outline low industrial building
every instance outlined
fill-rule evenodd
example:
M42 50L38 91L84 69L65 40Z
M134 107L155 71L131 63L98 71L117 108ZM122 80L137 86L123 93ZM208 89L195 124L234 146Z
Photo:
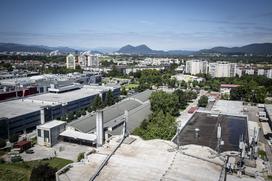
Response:
M21 134L30 132L33 130L35 130L37 125L41 124L42 121L46 122L51 120L60 118L66 114L71 112L75 112L82 109L86 108L90 105L97 95L101 96L104 101L108 90L111 90L114 97L119 97L120 93L120 86L84 86L80 89L61 93L50 93L40 94L20 99L10 100L11 101L0 102L0 125L3 125L2 130L0 136L4 138L8 138L8 133L9 135L16 134Z
M55 120L48 122L43 122L41 125L37 126L37 130L38 144L50 147L56 143L60 140L69 142L76 143L83 145L95 146L99 146L103 145L106 140L113 135L118 135L122 134L124 123L126 124L126 130L131 133L136 127L139 127L143 120L148 118L148 116L152 113L150 109L150 103L149 98L152 92L150 89L127 98L109 107L107 107L102 110L98 110L95 114L91 113L67 124L64 122Z
M121 134L122 130L122 126L124 121L124 112L128 110L128 118L127 127L129 132L132 132L136 127L140 126L141 122L149 116L152 112L150 109L150 103L149 98L152 92L150 89L145 91L137 94L127 98L109 107L106 107L103 111L103 115L104 130L110 135ZM96 130L96 116L91 114L84 117L78 119L68 124L68 126L78 131L85 133L94 133Z
M37 126L37 143L40 145L44 146L51 147L57 143L58 143L59 134L65 130L66 122L62 121L55 120L48 122L44 124Z

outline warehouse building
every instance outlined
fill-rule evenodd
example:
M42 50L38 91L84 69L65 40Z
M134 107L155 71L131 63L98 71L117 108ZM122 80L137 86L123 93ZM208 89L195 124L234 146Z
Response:
M135 128L139 127L143 120L148 118L148 117L152 112L150 109L150 103L149 98L152 92L151 90L147 90L143 92L130 97L125 99L118 103L112 106L108 107L103 110L103 115L104 130L107 132L106 135L117 135L122 133L122 127L124 120L124 112L128 110L128 117L127 128L129 132L132 132ZM96 115L90 115L80 118L68 124L67 126L77 131L84 133L88 133L90 134L95 133L96 129Z
M7 139L9 135L16 134L21 134L30 132L36 129L36 126L43 122L59 118L69 112L74 112L89 106L97 95L102 96L102 98L105 98L106 94L109 90L112 90L114 96L118 97L120 94L120 86L84 86L83 88L67 92L61 93L46 93L28 97L23 99L19 99L2 102L0 104L0 123L2 131L1 130L0 136Z

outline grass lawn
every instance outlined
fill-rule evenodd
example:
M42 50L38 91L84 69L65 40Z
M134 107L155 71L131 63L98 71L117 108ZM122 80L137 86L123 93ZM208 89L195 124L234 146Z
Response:
M44 164L48 162L49 166L59 169L72 162L71 160L68 160L60 158L54 158L50 160L39 160L27 162L16 163L12 163L0 164L0 180L3 181L28 181L30 177L32 169L40 164Z
M133 89L137 88L139 85L140 84L131 83L126 85L125 86L126 90Z

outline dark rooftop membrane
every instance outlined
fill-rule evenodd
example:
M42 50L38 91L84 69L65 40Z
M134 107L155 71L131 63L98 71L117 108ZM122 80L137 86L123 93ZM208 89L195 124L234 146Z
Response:
M179 141L177 141L177 137L174 141L176 143L178 142L179 145L184 145L193 144L207 146L217 151L218 140L217 139L217 128L219 123L220 123L222 131L221 133L223 142L224 140L224 145L221 145L220 151L239 151L239 139L242 134L247 144L248 140L247 121L245 117L241 117L225 115L214 116L208 113L204 113L196 112L183 129L178 136ZM197 138L195 128L199 129L198 137Z

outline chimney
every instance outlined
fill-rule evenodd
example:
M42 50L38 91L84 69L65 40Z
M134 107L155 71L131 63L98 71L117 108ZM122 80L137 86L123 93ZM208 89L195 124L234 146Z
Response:
M46 108L42 107L40 111L40 116L41 124L44 124L45 122L45 110L44 109Z
M123 127L123 137L127 137L128 135L127 125L128 121L128 112L126 109L124 112L124 119L125 119Z
M97 142L97 147L99 147L103 145L104 139L104 132L103 117L103 112L102 110L98 110L96 113L96 133L97 139L96 144Z

